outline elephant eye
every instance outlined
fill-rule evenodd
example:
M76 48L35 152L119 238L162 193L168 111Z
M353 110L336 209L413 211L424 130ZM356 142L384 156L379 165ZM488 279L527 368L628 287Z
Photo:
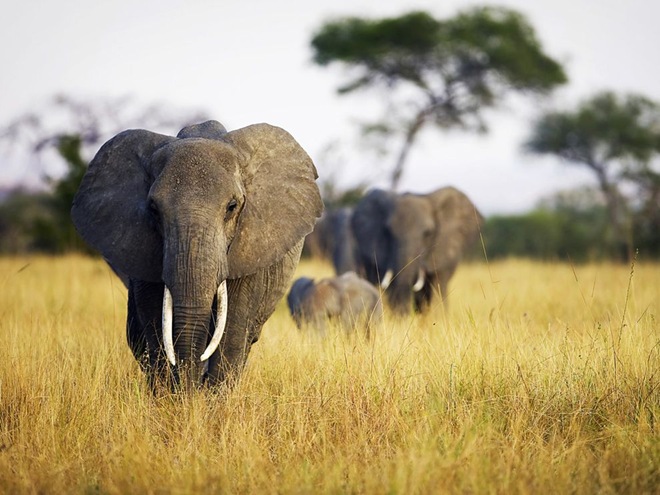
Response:
M149 212L156 217L160 216L159 215L159 211L158 208L156 204L153 200L149 200L148 205Z
M235 199L231 199L227 205L226 210L226 216L229 217L236 209L238 205L237 201Z

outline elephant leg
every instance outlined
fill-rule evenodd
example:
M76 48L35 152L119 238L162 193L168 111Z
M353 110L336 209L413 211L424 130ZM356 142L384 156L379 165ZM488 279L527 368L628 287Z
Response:
M457 264L449 267L438 273L438 283L442 300L446 309L448 306L448 298L449 294L448 287L449 280L451 279L455 272L457 267Z
M434 288L435 284L433 279L429 279L427 275L427 284L426 282L420 291L414 293L414 311L423 313L428 310L430 306L433 296Z
M245 363L249 349L248 338L252 324L246 310L241 308L250 306L249 297L246 291L242 290L243 279L235 281L228 281L228 304L229 308L225 330L218 350L210 357L206 376L208 385L214 387L226 383L231 386L239 376Z
M143 372L146 372L148 368L148 359L147 342L145 329L139 321L134 292L131 281L129 284L126 333L128 345L132 352L134 357L139 364Z
M280 262L240 279L228 280L228 316L224 334L218 350L210 357L207 376L209 385L213 387L224 384L230 387L236 383L245 365L251 347L259 339L262 328L267 319L272 315L278 302L285 294L299 260L302 247L302 240L288 252Z
M154 283L139 281L131 281L129 292L129 320L130 332L134 340L141 341L145 347L140 358L136 357L146 374L150 387L155 391L162 385L171 388L173 378L169 372L169 368L162 344L162 302L164 287L163 283Z

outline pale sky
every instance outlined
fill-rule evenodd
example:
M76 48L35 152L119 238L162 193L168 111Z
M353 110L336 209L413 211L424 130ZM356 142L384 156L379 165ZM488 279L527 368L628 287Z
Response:
M139 103L163 102L176 108L198 108L232 129L263 121L289 130L315 161L322 179L334 174L343 186L363 181L382 187L395 158L380 159L359 150L356 120L375 120L381 115L379 101L368 93L337 97L335 89L344 79L340 67L321 68L312 64L309 43L313 33L327 18L341 16L391 16L422 9L440 18L451 16L460 9L485 3L462 0L431 1L425 0L246 0L242 1L172 0L3 0L0 27L0 124L43 105L56 93L103 99L130 95ZM490 134L480 136L427 129L410 157L400 190L426 192L444 185L453 185L465 191L485 214L521 212L530 209L542 197L562 189L596 183L589 173L556 160L525 155L520 151L534 113L543 106L569 108L597 91L636 92L660 102L660 28L660 3L656 0L507 0L488 4L512 7L527 16L548 54L564 63L570 82L545 103L516 101L489 115ZM39 173L14 156L0 156L0 186L32 178ZM331 143L339 143L333 154L325 151Z

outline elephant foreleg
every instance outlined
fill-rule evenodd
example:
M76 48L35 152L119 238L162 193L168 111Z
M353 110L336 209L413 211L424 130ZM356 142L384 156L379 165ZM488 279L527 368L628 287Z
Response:
M285 294L299 260L302 247L302 240L278 263L243 278L234 280L228 280L228 313L225 333L218 349L210 358L207 377L210 387L224 384L231 386L237 381L244 367L252 345L259 339L262 328L267 319L272 315L278 302Z
M141 369L146 373L148 366L148 362L147 341L145 329L139 322L137 308L134 293L129 283L126 332L127 340L129 347L132 352L134 357L139 364Z
M430 306L433 297L434 289L434 284L432 279L428 279L422 288L418 292L413 292L414 302L414 311L423 313L428 310Z
M169 389L174 378L170 373L162 344L161 329L163 284L138 281L131 281L129 288L128 315L127 325L129 344L133 353L147 377L150 387L155 391L162 385Z

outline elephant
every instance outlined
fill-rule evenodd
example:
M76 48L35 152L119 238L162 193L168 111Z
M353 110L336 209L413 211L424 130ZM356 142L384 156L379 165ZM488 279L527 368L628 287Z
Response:
M325 278L317 281L307 277L300 277L293 284L287 297L287 301L290 312L299 329L308 325L316 328L320 334L325 335L328 321L335 320L349 333L355 328L364 327L368 338L372 327L383 319L383 308L380 294L377 288L354 272L350 271L338 276Z
M354 257L354 240L352 231L350 227L350 220L352 213L352 208L348 207L332 208L326 208L322 216L317 222L312 233L306 237L304 251L313 257L331 260L336 276L357 269Z
M368 280L384 289L388 303L397 313L407 313L413 310L422 312L427 310L432 300L434 292L438 290L446 306L448 295L448 283L464 253L478 237L484 219L468 197L456 188L447 186L426 194L398 193L375 189L363 196L355 207L351 220L351 226L356 244L356 262L362 275Z
M256 124L228 132L218 121L209 121L183 128L175 137L139 129L123 131L106 142L92 159L75 196L71 212L73 223L84 240L101 254L128 287L127 336L129 347L145 372L152 389L187 390L231 384L239 377L252 345L258 340L263 326L285 294L298 263L304 239L322 213L323 205L316 181L318 172L309 156L286 130L267 124Z

